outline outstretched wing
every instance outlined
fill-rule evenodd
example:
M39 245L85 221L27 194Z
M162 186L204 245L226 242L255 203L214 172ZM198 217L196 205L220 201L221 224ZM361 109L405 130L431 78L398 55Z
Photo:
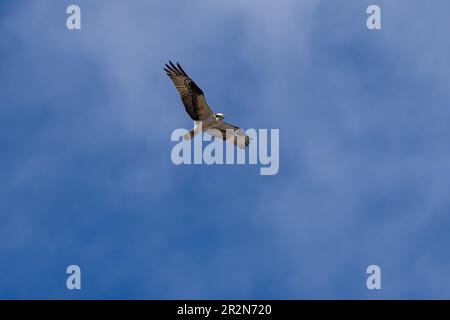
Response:
M208 133L224 140L228 140L236 145L241 148L244 148L248 146L250 142L250 139L248 135L246 135L242 129L233 125L226 123L222 121L218 121L217 123L207 130Z
M201 121L205 120L214 115L213 111L211 110L206 102L203 92L195 83L185 72L178 63L176 67L170 60L169 63L171 65L166 64L164 69L173 82L177 90L180 94L183 103L187 112L193 120L197 121Z

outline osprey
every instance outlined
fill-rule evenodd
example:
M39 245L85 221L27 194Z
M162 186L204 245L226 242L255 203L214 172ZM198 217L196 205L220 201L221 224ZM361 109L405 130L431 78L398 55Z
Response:
M249 136L244 133L242 129L233 125L223 122L224 114L213 112L206 102L203 92L186 73L178 63L176 66L169 60L170 65L166 64L164 69L174 84L180 95L186 111L195 122L194 129L184 136L187 141L200 132L205 131L212 135L224 140L228 140L241 148L248 146L250 141Z

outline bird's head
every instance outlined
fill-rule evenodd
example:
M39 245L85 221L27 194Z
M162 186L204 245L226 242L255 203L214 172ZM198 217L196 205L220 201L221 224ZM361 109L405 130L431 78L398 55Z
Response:
M215 113L215 117L216 121L223 120L224 118L224 114L220 113Z

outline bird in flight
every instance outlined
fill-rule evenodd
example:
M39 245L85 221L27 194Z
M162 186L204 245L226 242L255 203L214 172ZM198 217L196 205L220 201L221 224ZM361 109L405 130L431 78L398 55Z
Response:
M250 142L249 136L244 133L242 129L233 125L223 122L224 114L220 113L215 113L208 105L204 96L203 92L186 73L178 63L176 66L169 60L169 65L165 64L164 70L173 82L180 95L186 111L196 124L193 129L185 137L188 141L203 130L214 136L231 142L241 148L247 147Z

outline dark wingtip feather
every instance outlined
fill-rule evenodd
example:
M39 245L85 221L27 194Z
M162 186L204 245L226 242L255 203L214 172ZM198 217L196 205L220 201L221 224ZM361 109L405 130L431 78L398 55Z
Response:
M178 74L178 75L182 75L181 73L174 64L170 61L169 62L172 67L173 70L174 68L174 72Z
M179 63L177 61L177 66L181 72L184 76L187 76L186 72L185 72Z
M169 73L171 73L177 75L184 76L188 77L187 73L186 73L178 62L177 61L176 65L170 60L169 59L169 64L165 63L165 67L164 70Z
M166 67L171 71L169 72L177 74L176 70L175 70L170 66L166 64Z

